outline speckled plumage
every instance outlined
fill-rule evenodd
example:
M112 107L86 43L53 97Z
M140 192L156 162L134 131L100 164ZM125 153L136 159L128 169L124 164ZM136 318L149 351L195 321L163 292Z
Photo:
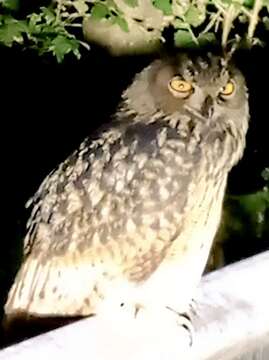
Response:
M248 125L248 109L247 96L243 76L230 64L217 57L208 55L203 58L192 58L185 54L171 58L157 60L135 77L133 82L124 93L117 111L109 122L85 140L77 150L45 179L32 200L33 208L25 240L25 256L6 303L5 312L7 318L14 318L19 313L37 316L85 316L99 312L105 307L119 307L127 303L135 306L168 306L179 312L186 311L205 266L214 236L219 224L223 199L228 173L241 157L245 146L245 137ZM195 85L193 94L187 99L178 98L168 91L167 82L177 73ZM217 97L218 91L231 77L236 81L236 92L232 98L222 103Z

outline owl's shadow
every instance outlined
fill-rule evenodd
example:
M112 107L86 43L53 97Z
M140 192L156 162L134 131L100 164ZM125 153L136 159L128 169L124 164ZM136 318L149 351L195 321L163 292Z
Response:
M3 332L2 341L0 344L0 349L5 347L14 345L20 342L40 335L83 319L84 318L79 316L69 317L63 316L61 317L53 316L35 317L23 313L19 314L16 314L16 317L13 322L12 320L7 324L3 319L2 324Z

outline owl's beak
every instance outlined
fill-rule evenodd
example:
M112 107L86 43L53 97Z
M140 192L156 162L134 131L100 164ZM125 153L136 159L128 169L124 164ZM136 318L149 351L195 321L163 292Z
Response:
M207 122L208 118L209 117L204 116L201 112L194 108L188 105L184 105L184 108L186 111L197 119L198 119L203 122Z
M186 104L184 106L185 110L194 116L201 121L206 122L209 120L207 119L211 119L214 113L214 103L213 99L211 95L207 95L204 100L201 107L201 110L198 110Z
M201 108L201 112L202 116L203 116L207 118L211 118L214 112L214 106L213 99L211 95L207 95L203 103Z

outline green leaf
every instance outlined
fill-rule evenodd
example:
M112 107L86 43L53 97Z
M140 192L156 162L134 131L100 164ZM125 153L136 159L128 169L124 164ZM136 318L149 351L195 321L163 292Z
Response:
M184 21L178 18L176 18L175 20L174 18L173 25L176 29L188 29L188 24Z
M99 20L106 17L111 14L110 13L109 8L105 5L100 3L96 3L93 7L91 11L91 15L93 19Z
M41 22L42 21L42 17L41 14L38 14L34 13L29 16L29 24L28 22L29 30L30 32L37 31L39 31L38 26L37 24Z
M52 42L50 49L56 57L58 62L62 62L64 58L64 56L71 52L75 53L73 54L78 54L78 50L79 44L77 40L75 39L70 39L62 35L58 35Z
M191 5L185 14L184 17L186 22L190 25L196 27L200 25L204 22L205 18L205 12L202 12L198 7Z
M129 30L128 24L126 20L122 17L118 16L114 16L113 19L113 23L118 24L120 27L124 32L128 32Z
M4 7L10 10L17 10L19 9L20 1L21 0L2 0L2 1L0 0L0 5L2 2L3 7Z
M135 7L138 6L138 0L124 0L125 3L131 7Z
M177 30L175 34L174 35L174 42L177 47L190 48L197 47L197 44L193 38L191 34L188 30Z
M155 7L159 9L166 15L171 15L172 13L172 1L170 0L153 0L153 2L152 2Z
M25 21L21 20L16 20L10 17L9 17L5 19L5 21L0 26L0 42L1 42L7 46L12 46L14 42L21 44L23 43L23 33L27 32L27 25Z
M253 7L255 0L244 0L243 3L244 6L249 8L253 8Z
M54 11L49 8L42 7L41 9L42 11L41 16L43 15L45 20L48 25L54 23L54 22L56 19L56 15ZM42 16L41 19L42 21Z
M198 36L198 42L201 47L205 46L209 44L215 44L217 41L215 34L211 32L207 33L205 33Z
M209 44L215 44L217 40L215 34L210 32L199 35L197 38L194 38L191 33L187 30L184 30L180 29L175 33L174 40L176 46L179 47L190 49L194 48L207 46Z
M241 209L248 218L248 224L251 224L253 231L257 237L261 237L265 229L269 225L266 221L266 212L269 208L269 199L268 197L269 193L266 189L265 191L260 191L251 194L240 196L238 200Z
M244 208L246 212L251 213L263 212L265 210L266 206L266 199L264 191L260 191L255 193L246 195L239 197L239 201L240 205Z

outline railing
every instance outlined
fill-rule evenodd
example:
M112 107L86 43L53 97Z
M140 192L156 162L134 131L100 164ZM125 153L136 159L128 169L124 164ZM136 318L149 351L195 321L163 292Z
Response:
M194 318L195 334L193 347L190 351L187 345L189 339L182 328L170 329L164 326L159 318L153 325L136 322L117 317L108 319L95 317L79 321L58 329L30 339L2 350L0 354L0 360L39 360L43 359L112 360L183 360L187 359L198 360L269 360L269 251L260 254L210 273L203 277L197 296L197 313Z

